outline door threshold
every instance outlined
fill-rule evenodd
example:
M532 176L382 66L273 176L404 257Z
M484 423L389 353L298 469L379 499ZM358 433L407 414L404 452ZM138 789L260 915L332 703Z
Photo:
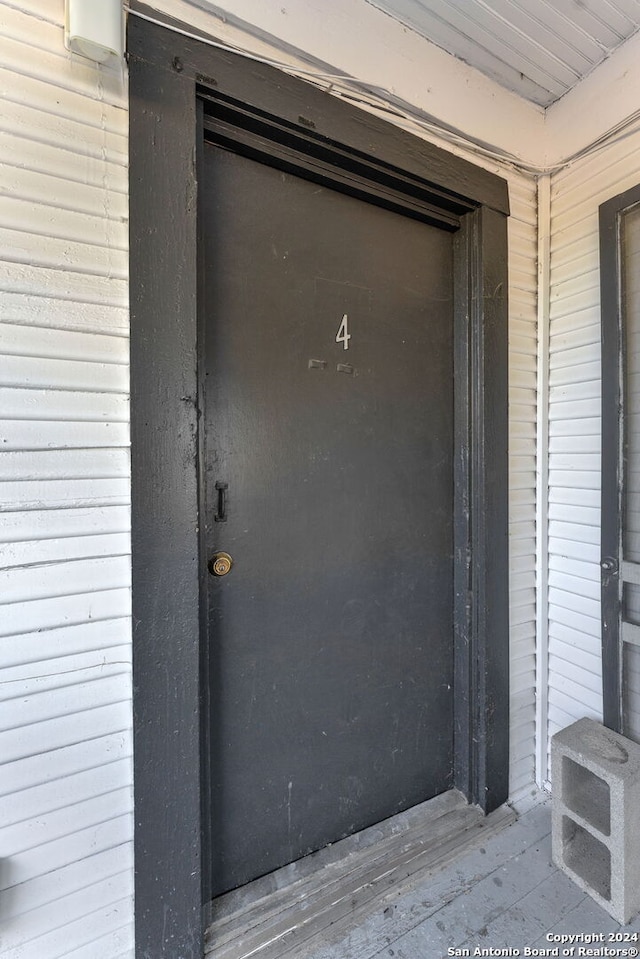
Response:
M457 790L450 791L329 846L216 899L206 908L205 957L220 959L278 959L291 954L298 959L327 943L327 929L344 934L360 923L369 912L392 900L418 880L422 881L516 820L516 815L510 807L503 806L486 817L478 807L470 806Z

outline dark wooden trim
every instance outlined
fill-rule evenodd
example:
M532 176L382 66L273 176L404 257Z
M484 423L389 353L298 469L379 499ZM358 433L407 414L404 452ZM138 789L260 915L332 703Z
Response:
M195 139L196 105L193 84L172 82L172 77L137 59L130 64L130 199L133 617L135 858L135 930L137 959L202 959L200 763L198 529L196 311L197 300Z
M472 577L473 617L471 627L471 696L474 708L472 730L472 791L470 799L489 813L508 798L509 742L509 567L508 542L508 338L507 227L504 215L483 206L474 215L475 240L471 256L472 297L471 355L472 359L471 408L471 453Z
M602 341L602 442L601 461L602 479L601 502L601 582L603 717L604 724L620 733L622 725L620 667L620 604L619 600L620 502L621 479L619 462L621 385L620 378L621 334L620 314L618 301L619 293L618 239L619 209L610 201L600 208L601 333Z
M456 459L454 523L455 553L454 595L455 651L454 779L456 786L487 813L508 799L509 708L508 535L508 491L505 479L508 474L508 320L506 278L507 236L505 216L482 207L465 218L455 242L456 270L455 375L458 388L455 401Z
M171 75L178 69L182 79L201 84L214 100L225 101L230 105L250 104L254 118L262 114L266 121L278 117L278 126L288 128L299 136L306 132L318 144L334 144L354 157L380 168L386 167L452 198L458 198L461 204L485 205L505 214L509 213L507 182L494 174L329 95L311 84L303 82L271 67L208 46L131 17L128 48L130 59L148 60ZM157 19L158 12L134 2L133 7Z
M470 216L463 219L460 230L454 238L454 378L456 385L454 392L454 440L456 453L454 465L454 691L463 690L464 694L454 696L454 783L467 798L473 794L472 743L473 710L472 653L473 590L472 575L471 453L472 447L471 410L469 398L472 394L472 360L471 343L473 290L472 253L477 232L474 228L477 219Z
M210 141L238 153L364 199L414 218L454 231L460 227L460 217L478 205L416 177L410 177L398 170L332 142L312 131L280 120L236 103L221 95L208 93L204 98L205 134Z
M202 770L207 769L211 754L211 729L212 705L210 701L210 685L199 678L201 729L201 793L200 797L201 815L202 902L205 907L211 900L210 886L211 868L211 825L209 812L211 808L211 788L209 776L202 776ZM203 354L205 319L204 303L205 271L204 243L202 239L203 224L201 215L202 209L198 202L198 239L196 255L198 266L198 328L196 349L198 369L198 411L204 410L204 377L202 373L204 358ZM206 539L202 534L199 538L199 609L200 677L209 676L210 650L208 639L207 546ZM203 515L206 485L205 466L205 418L198 414L198 481L199 515ZM202 102L197 99L196 171L201 171L204 158L204 112ZM207 913L203 913L203 930L208 924Z
M395 199L439 209L450 230L460 220L456 242L456 375L467 384L456 406L457 465L456 568L456 785L488 812L508 797L508 659L507 446L506 185L501 179L280 72L219 51L132 17L129 22L131 149L131 241L135 779L136 801L136 959L199 959L202 953L203 857L207 842L202 826L203 789L200 774L203 741L201 683L198 499L199 474L197 154L200 141L197 107L198 94L226 106L224 136L231 136L230 114L249 116L239 135L253 137L249 149L263 149L266 132L277 130L292 163L292 146L303 144L348 174L359 190L395 191Z
M620 222L624 211L640 202L640 185L605 202L599 209L600 243L602 366L602 440L601 545L602 668L603 674L603 720L605 725L617 731L622 732L621 586L620 571L622 533L622 501L623 467L621 460L623 409L624 403L622 361L624 345L623 319L621 305Z

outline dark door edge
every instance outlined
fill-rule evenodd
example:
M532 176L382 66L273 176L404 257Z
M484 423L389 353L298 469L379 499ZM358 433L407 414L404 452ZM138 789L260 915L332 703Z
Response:
M621 460L624 408L622 361L624 338L621 296L620 225L622 214L640 202L640 186L636 186L608 200L599 206L599 231L601 304L602 386L601 411L602 418L601 481L601 588L603 721L606 726L622 733L622 656L621 645L622 585L620 565L622 553L622 488L623 480Z
M136 959L202 957L202 903L206 899L202 863L202 729L198 503L198 306L197 219L198 84L285 122L301 140L313 124L314 142L370 161L393 177L393 189L401 194L403 179L427 193L431 212L438 193L449 218L454 197L461 228L456 237L456 381L466 384L456 405L456 607L455 786L488 813L508 798L508 638L506 184L502 179L280 73L132 18L129 33L130 71L131 305L134 687L134 735ZM360 172L363 188L376 183Z
M508 366L507 241L505 218L484 206L465 217L455 241L455 376L458 382L455 399L455 422L457 467L455 475L454 531L456 556L454 565L455 637L455 713L454 784L473 802L489 813L508 798L509 710L509 667L508 442L507 371Z

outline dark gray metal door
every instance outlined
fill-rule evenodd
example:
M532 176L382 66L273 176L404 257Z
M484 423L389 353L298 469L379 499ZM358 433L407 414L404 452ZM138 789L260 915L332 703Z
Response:
M221 550L233 557L231 572L221 577L206 573L212 874L213 895L225 891L448 789L452 783L453 686L453 451L452 234L207 143L202 168L203 320L202 324L203 442L203 529L205 562Z

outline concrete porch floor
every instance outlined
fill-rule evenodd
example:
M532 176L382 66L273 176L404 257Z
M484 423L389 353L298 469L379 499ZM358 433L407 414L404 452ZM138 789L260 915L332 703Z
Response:
M640 918L623 928L555 867L551 860L551 801L545 798L519 811L519 819L477 849L462 856L435 876L399 892L395 900L387 900L354 929L309 952L299 952L295 959L438 959L456 954L481 955L501 954L526 956L526 947L532 950L549 950L559 946L559 957L572 943L549 940L548 936L582 935L603 937L598 941L575 941L575 950L564 955L601 955L625 957L624 950L640 948ZM637 941L608 942L611 933L637 935ZM618 952L578 952L605 948ZM528 955L546 955L544 951Z
M501 955L506 956L549 955L626 957L635 954L626 950L640 948L640 918L623 928L551 864L551 801L541 793L516 806L518 821L503 827L435 872L418 873L386 892L351 920L345 915L309 941L283 950L290 959L443 959L448 956ZM638 935L637 941L609 942L609 934ZM552 937L580 935L571 953L571 940L548 939ZM262 948L249 950L252 959L260 959ZM217 949L212 941L206 953L214 959Z

